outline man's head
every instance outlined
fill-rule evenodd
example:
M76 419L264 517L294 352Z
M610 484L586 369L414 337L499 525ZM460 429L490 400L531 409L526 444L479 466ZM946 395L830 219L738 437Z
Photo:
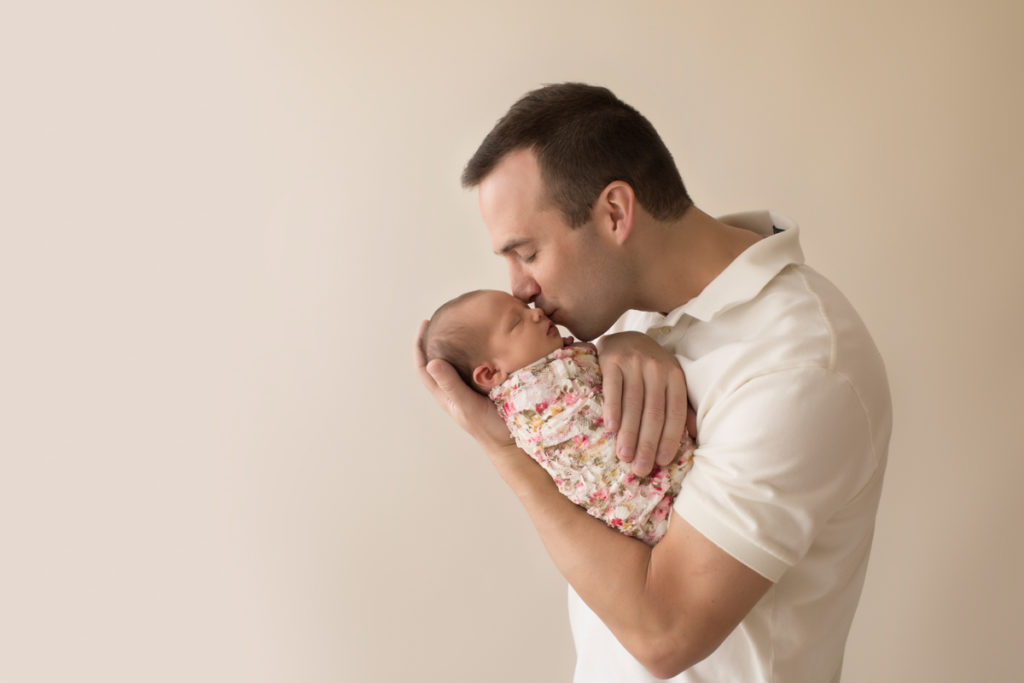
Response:
M516 102L485 138L463 171L462 182L465 187L475 187L490 174L506 155L517 150L533 149L539 163L547 199L561 210L570 227L579 227L589 219L592 206L604 188L613 181L622 181L630 185L640 205L657 220L669 221L679 218L692 203L670 153L648 120L605 88L579 83L563 83L548 86L529 92Z
M641 214L654 221L674 221L692 205L668 151L647 119L603 88L571 83L545 87L527 94L498 122L466 167L462 180L465 186L479 186L480 210L490 233L494 251L508 259L512 294L539 307L557 323L568 327L579 339L590 340L603 333L635 300L634 286L640 266L624 246Z
M426 362L440 357L452 364L466 383L482 394L506 380L508 375L562 347L565 343L554 324L538 309L529 307L520 300L506 293L492 290L480 290L464 294L442 305L431 318L420 341Z

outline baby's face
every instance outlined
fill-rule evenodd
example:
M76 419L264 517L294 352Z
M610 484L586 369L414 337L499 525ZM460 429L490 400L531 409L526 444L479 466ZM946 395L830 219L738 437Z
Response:
M529 307L517 298L501 291L486 291L467 302L464 314L467 322L481 327L486 333L486 356L497 372L497 383L502 382L511 373L542 358L565 344L554 323L539 309Z

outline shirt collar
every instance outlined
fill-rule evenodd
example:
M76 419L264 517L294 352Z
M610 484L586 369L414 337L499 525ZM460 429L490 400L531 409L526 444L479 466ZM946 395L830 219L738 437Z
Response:
M708 321L719 313L753 299L771 279L790 264L803 264L804 258L798 239L799 231L797 224L787 217L768 211L755 211L722 216L718 219L729 225L746 229L765 236L745 250L735 259L695 297L667 314L661 324L673 326L684 314L703 321ZM654 314L656 318L662 318L661 314Z

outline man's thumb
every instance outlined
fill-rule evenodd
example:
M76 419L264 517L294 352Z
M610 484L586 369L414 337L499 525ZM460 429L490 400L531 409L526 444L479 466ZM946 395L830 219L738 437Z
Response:
M433 359L425 366L428 373L435 381L440 388L446 392L450 392L456 386L455 382L462 382L450 364L442 359Z

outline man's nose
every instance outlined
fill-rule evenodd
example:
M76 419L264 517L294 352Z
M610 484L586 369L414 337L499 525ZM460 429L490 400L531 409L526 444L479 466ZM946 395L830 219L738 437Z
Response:
M523 301L532 303L540 292L540 288L535 280L525 274L517 265L510 266L510 282L513 295Z

